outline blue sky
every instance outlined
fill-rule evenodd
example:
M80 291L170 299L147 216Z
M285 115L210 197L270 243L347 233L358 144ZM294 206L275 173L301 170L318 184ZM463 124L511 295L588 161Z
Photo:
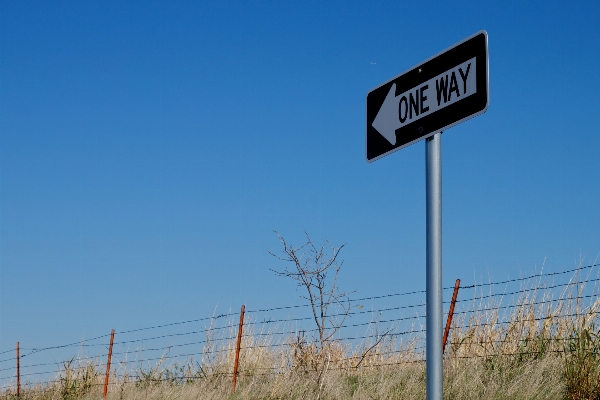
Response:
M0 13L0 351L12 349L17 340L27 347L45 346L124 329L209 315L216 309L257 308L299 303L301 291L269 270L285 266L266 252L281 249L273 230L279 231L289 242L301 244L305 228L317 242L346 243L341 286L366 296L422 289L425 285L425 149L422 141L369 165L365 160L365 102L367 91L483 28L489 34L490 102L488 112L443 133L443 280L446 287L459 278L465 281L512 278L544 269L552 272L594 262L600 251L600 104L600 2L89 2L26 2L1 0Z

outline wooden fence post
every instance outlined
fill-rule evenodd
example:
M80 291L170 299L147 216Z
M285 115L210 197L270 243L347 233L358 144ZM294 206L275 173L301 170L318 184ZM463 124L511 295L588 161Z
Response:
M443 353L445 350L446 344L451 324L453 316L456 301L458 292L460 285L460 279L456 279L455 285L450 307L443 337L443 345L442 343Z
M235 358L233 375L232 384L232 395L235 391L238 370L239 360L239 355L241 347L241 342L243 326L245 309L245 305L242 305L240 315L239 327L237 341L236 353Z
M112 352L114 339L114 333L115 333L114 329L112 329L111 334L110 343L109 347L107 364L106 371L104 387L103 394L103 398L106 399L109 380L110 367L111 363Z
M19 342L17 342L16 345L16 360L17 374L16 379L17 377L17 397L20 397L20 371L20 349Z

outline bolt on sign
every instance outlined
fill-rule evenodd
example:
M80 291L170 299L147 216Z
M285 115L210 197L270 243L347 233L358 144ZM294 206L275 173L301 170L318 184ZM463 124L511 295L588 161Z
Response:
M372 90L367 95L366 159L371 162L485 112L489 102L488 39L486 31L481 31L425 61Z

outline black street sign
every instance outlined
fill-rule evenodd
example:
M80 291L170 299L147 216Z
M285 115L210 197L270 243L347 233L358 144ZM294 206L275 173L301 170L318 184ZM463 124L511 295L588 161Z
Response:
M472 36L421 63L371 91L367 95L366 159L369 163L384 156L435 134L485 112L489 104L487 32L481 31Z

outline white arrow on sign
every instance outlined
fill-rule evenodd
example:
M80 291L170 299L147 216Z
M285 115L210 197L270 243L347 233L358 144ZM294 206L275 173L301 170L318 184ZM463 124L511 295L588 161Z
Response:
M395 96L396 88L395 82L391 87L381 107L372 124L373 127L386 139L394 146L396 142L396 137L395 130L401 127L398 114L398 109L400 98Z
M430 79L407 91L396 96L396 83L392 85L372 124L375 129L392 145L396 145L396 135L395 131L405 125L420 119L441 109L464 99L477 92L476 73L476 56L451 69Z

